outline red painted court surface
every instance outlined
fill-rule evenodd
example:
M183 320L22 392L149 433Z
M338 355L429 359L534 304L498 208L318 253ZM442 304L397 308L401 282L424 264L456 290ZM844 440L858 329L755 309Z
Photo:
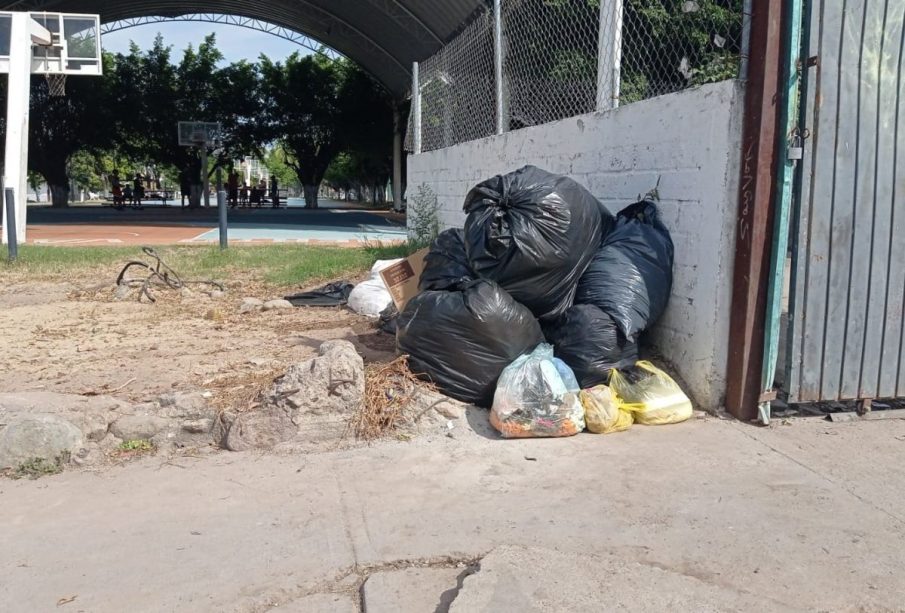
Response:
M136 244L147 245L160 245L177 243L193 239L209 229L202 227L135 225L54 225L29 225L27 231L27 243L42 245L132 245Z

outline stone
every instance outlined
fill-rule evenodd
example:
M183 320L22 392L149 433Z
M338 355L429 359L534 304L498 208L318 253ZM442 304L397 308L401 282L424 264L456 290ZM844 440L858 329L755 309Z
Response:
M108 416L96 413L80 413L72 412L67 415L68 421L77 427L82 431L83 435L86 440L96 442L101 440L107 435L109 427Z
M318 351L319 355L307 361L292 365L282 377L278 378L270 393L270 400L277 404L285 402L298 414L328 415L341 415L348 416L358 411L362 405L364 393L364 367L363 360L351 342L343 340L333 340L322 343Z
M266 407L259 410L240 414L232 421L225 438L225 447L231 451L246 451L254 449L269 449L278 444L292 439L298 432L298 428L286 411L278 407Z
M180 289L180 293L182 297L190 297L195 293L189 288L184 286Z
M469 573L466 568L409 568L401 570L376 572L368 577L362 587L363 609L365 613L393 613L405 611L445 611L457 593L460 575Z
M182 423L182 430L192 434L206 434L211 432L215 421L211 418L201 418L203 419L192 420L188 420Z
M71 462L76 465L84 467L96 465L102 461L104 457L104 454L97 443L90 443L75 452L71 456Z
M246 313L256 311L261 309L264 304L262 300L255 298L247 297L243 299L243 300L239 308L239 313Z
M220 290L215 289L209 293L209 297L212 299L217 300L221 299L225 296L225 292Z
M33 458L53 460L65 453L71 454L82 448L84 441L82 431L70 422L58 416L49 414L31 414L14 416L0 432L0 468L14 468L23 462Z
M208 405L204 392L169 392L158 397L157 401L167 417L182 417L196 419L208 416L211 411Z
M149 440L170 426L170 421L164 418L153 415L127 415L119 418L110 425L110 432L115 436L123 441L138 440Z
M113 296L115 300L124 300L128 298L132 292L132 288L129 286L124 284L122 285L117 285L113 292Z
M295 307L288 300L282 299L275 299L267 301L263 305L263 310L266 311L282 309L291 309Z

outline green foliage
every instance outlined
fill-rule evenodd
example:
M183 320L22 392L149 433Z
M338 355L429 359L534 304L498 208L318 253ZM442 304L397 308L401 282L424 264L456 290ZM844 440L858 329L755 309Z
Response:
M142 453L151 451L155 448L151 441L142 439L136 439L132 440L123 441L119 446L120 451Z
M294 161L281 144L277 144L276 146L268 150L264 158L263 163L270 173L276 177L280 186L285 188L299 185L298 177L293 167Z
M409 238L410 242L420 247L429 246L439 233L439 208L437 196L427 184L420 184L417 189L417 193L408 206L409 222Z
M35 457L21 463L10 473L10 477L17 479L27 478L33 480L42 477L61 473L65 464L69 462L70 455L67 451L50 460L50 459Z

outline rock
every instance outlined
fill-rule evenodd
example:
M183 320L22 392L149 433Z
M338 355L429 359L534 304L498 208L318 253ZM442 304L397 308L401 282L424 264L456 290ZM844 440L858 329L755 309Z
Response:
M211 432L215 421L211 418L201 418L203 419L192 420L188 420L182 423L182 430L192 434L206 434Z
M136 440L149 440L169 427L170 421L164 418L152 415L127 415L119 418L110 426L110 432L115 436L125 441Z
M182 297L191 297L194 293L192 290L185 286L180 289L180 293Z
M115 300L124 300L128 298L132 292L132 288L129 286L124 284L122 285L117 285L113 292L113 296Z
M89 441L100 441L107 435L109 427L108 417L106 415L94 413L76 413L74 412L67 415L68 421L77 427L81 430L85 439Z
M104 455L97 443L91 443L71 454L71 463L84 467L98 464L103 459Z
M304 362L292 365L285 374L277 380L270 394L270 399L276 403L284 401L300 414L327 415L350 415L358 411L362 404L364 392L364 365L362 359L351 342L343 340L331 340L323 343L320 347L318 356Z
M246 313L259 310L263 307L264 303L260 299L248 297L243 299L243 300L239 308L239 313Z
M290 309L295 307L288 300L282 299L275 299L267 301L263 305L263 310L265 311L281 309Z
M205 417L211 412L204 394L209 392L169 392L158 397L157 401L168 417L182 417L194 419Z
M277 407L268 407L261 410L240 414L231 424L226 435L225 446L232 451L245 451L253 449L268 449L279 443L292 439L299 430L285 410Z
M225 294L225 292L220 290L215 289L208 294L211 299L218 300L223 298Z
M83 447L83 436L81 430L70 422L55 415L43 414L32 414L14 416L0 432L0 468L14 468L23 462L33 458L52 460L65 453L72 454Z
M469 574L470 569L454 568L409 568L398 570L376 572L369 576L362 587L363 609L369 613L392 613L406 611L445 611L458 592L459 575Z

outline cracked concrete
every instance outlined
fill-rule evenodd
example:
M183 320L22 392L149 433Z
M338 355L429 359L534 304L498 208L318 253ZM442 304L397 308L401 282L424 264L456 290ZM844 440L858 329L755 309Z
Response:
M905 492L905 421L834 424L816 420L796 420L764 429L709 418L669 427L638 427L618 435L583 435L569 439L501 441L483 437L382 443L370 447L308 455L224 454L169 463L154 457L103 472L70 472L36 481L0 481L0 504L5 518L0 533L0 611L58 611L57 600L74 596L72 611L361 611L369 577L393 575L400 594L430 600L435 612L446 592L450 611L751 610L840 611L895 611L905 602L903 515ZM402 580L408 569L466 569L479 561L479 571L445 586L420 587Z

